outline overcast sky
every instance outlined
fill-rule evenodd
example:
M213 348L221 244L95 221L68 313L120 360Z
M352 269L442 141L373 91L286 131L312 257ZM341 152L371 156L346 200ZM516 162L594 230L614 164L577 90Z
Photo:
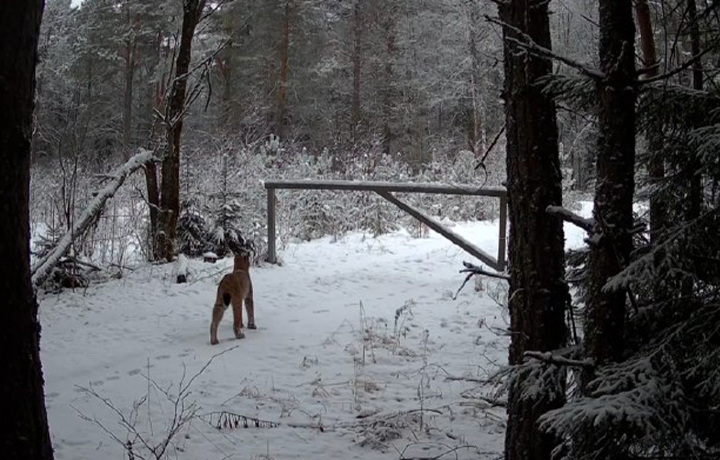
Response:
M81 3L82 3L83 0L71 0L72 7L73 6L77 6Z

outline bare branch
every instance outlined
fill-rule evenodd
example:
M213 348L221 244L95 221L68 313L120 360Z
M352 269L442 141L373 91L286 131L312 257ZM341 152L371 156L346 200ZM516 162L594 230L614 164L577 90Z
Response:
M199 376L203 374L206 369L210 366L215 359L240 347L236 345L212 356L201 369L188 380L187 384L180 386L180 393L185 394L192 384Z
M512 37L505 36L505 40L516 44L521 47L538 56L553 59L563 63L579 71L583 74L595 80L604 80L605 74L600 70L575 61L555 53L553 51L538 44L527 34L521 30L496 18L485 15L486 20L491 23L495 24L512 31L520 37L522 37L522 40Z
M595 366L593 359L575 360L556 355L549 352L525 351L524 356L528 358L536 359L547 363L562 366L585 368L594 368Z
M172 392L172 383L168 388L164 388L148 375L144 376L148 382L148 393L140 399L135 401L132 408L127 414L117 408L111 400L99 394L91 385L89 388L77 387L102 402L119 420L119 425L127 431L126 441L122 439L95 417L90 417L75 408L80 417L84 420L95 424L125 449L130 458L161 460L167 458L168 449L172 448L175 440L182 429L198 417L204 417L198 415L200 408L194 401L188 401L191 385L208 367L214 359L239 347L235 346L212 356L202 368L185 383L186 372L185 368L177 389L177 395ZM136 426L139 410L143 404L149 404L148 398L151 387L163 395L172 406L171 414L164 432L159 439L154 440L152 430L149 434ZM142 451L135 450L136 445L141 447Z
M708 47L700 52L700 53L692 57L678 67L672 70L657 76L644 79L637 82L640 84L646 84L666 80L677 74L678 74L688 69L700 60L702 59L702 57L714 49L713 47Z
M480 267L468 262L463 262L463 264L466 268L458 272L463 273L468 273L464 281L453 297L453 300L457 299L457 297L462 290L470 279L474 276L479 275L487 276L493 278L509 281L511 279L508 275L500 273L487 271Z
M487 384L491 382L491 380L489 379L482 379L470 377L456 376L454 376L450 375L445 377L446 382L447 381L463 381L482 384Z

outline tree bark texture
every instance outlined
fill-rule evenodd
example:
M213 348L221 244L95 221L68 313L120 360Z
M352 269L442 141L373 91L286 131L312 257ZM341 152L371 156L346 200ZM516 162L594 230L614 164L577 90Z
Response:
M471 93L471 115L468 122L468 146L475 155L481 157L484 152L482 129L482 119L480 111L481 102L480 97L480 92L478 86L478 79L480 75L480 58L477 43L477 29L480 18L479 6L478 2L472 2L468 5L470 22L468 33L468 45L471 62L470 89Z
M156 248L160 256L168 261L173 261L179 211L180 169L180 148L189 68L191 59L191 50L195 29L198 23L205 5L205 0L185 0L183 6L183 17L180 46L175 63L175 77L173 81L166 111L166 149L162 164L162 180L160 192L159 230L157 236Z
M648 78L655 77L658 73L658 67L652 67L659 64L657 59L656 48L648 0L636 0L634 2L641 47L643 65L651 68L643 77ZM647 136L650 159L647 167L650 180L653 184L659 184L665 178L665 166L662 152L664 143L662 127L659 122L654 122L648 127ZM658 241L659 237L667 226L667 207L660 193L654 192L650 198L650 225L651 241Z
M284 137L287 124L287 86L289 70L290 25L291 21L292 0L286 0L285 4L280 45L280 68L278 86L278 116L276 126L276 135L282 139Z
M696 154L693 154L690 160L690 175L691 173L688 207L688 219L694 219L700 216L701 212L703 199L702 194L702 175L700 170L701 166ZM701 52L701 43L700 30L698 20L696 0L687 0L687 14L689 23L691 56L698 56ZM703 91L703 66L702 59L698 59L693 63L692 70L692 85L694 90Z
M123 102L123 146L125 149L125 161L129 160L132 135L132 118L133 86L136 67L137 43L137 30L139 26L139 14L132 15L129 3L127 1L125 5L126 11L126 24L128 28L128 35L124 42L125 47L124 54L125 63L124 74L125 82Z
M394 92L393 88L395 76L393 62L395 58L396 48L396 17L398 10L397 4L387 4L388 14L384 21L384 26L386 37L386 54L385 58L384 75L385 80L382 92L383 141L383 154L390 154L394 137L392 125L392 109L394 101Z
M353 76L353 86L351 116L351 132L354 149L357 149L358 135L358 131L361 120L361 72L362 68L361 63L362 53L361 49L362 43L362 33L363 29L360 0L356 0L353 10L353 49L352 54Z
M148 162L144 169L146 182L147 196L147 203L149 208L150 226L148 230L148 240L149 246L148 258L151 260L160 260L162 256L158 243L160 229L159 225L160 195L157 164L154 162ZM159 112L164 112L163 107L165 103L165 74L154 83L153 108ZM160 120L153 111L151 123L151 132L149 137L147 146L148 150L154 150L157 148L156 143L157 134L160 130L161 124ZM157 31L155 45L156 49L155 60L155 66L159 65L163 57L163 35L161 31Z
M628 261L632 247L631 228L633 224L632 208L634 189L635 145L635 103L636 99L634 38L635 34L631 2L624 0L599 0L600 39L599 50L601 67L604 77L597 85L599 136L598 140L596 189L594 203L594 218L602 237L591 246L588 265L588 289L586 303L585 340L586 355L600 365L622 360L625 344L626 291L607 292L603 289L609 278L619 273Z
M3 417L3 428L0 432L0 456L7 459L50 460L53 456L44 399L43 380L39 350L40 326L37 316L38 308L30 278L29 217L30 151L32 132L32 118L39 29L45 2L41 0L3 0L0 4L0 108L0 259L0 290L3 294L3 319L0 323L0 345L3 355L0 383L0 412Z
M148 255L150 260L158 260L163 257L158 246L159 218L160 203L158 181L157 166L154 162L150 162L145 165L144 170L146 182L147 195L147 200L149 209L150 225L148 239L151 247Z
M564 238L561 220L545 212L548 205L561 205L562 195L555 105L536 82L538 78L551 74L553 65L550 60L529 53L510 39L525 41L516 31L521 31L542 47L551 48L551 42L548 13L548 3L544 0L513 0L499 5L500 19L509 26L504 27L505 106L507 133L507 183L510 225L509 242L509 267L510 281L509 304L512 332L509 359L510 364L521 364L525 351L547 351L563 347L566 343L568 334L564 319L568 298L567 286L564 281ZM535 400L521 399L524 382L519 378L510 389L508 404L508 420L505 444L505 459L510 460L532 460L549 459L558 439L539 430L537 420L544 412L564 405L563 388L557 389Z

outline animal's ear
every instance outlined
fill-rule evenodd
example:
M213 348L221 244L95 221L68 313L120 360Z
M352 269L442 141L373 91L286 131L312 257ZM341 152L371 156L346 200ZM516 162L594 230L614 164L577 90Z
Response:
M245 238L238 234L237 237L237 241L233 242L230 246L232 253L236 256L241 256L249 258L247 259L252 259L256 253L255 246L252 241Z

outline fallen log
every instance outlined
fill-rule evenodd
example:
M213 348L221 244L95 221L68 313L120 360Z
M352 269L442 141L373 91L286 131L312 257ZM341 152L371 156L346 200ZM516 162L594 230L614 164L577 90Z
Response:
M98 191L87 207L81 214L69 231L63 235L56 246L43 258L37 262L31 270L33 287L36 288L43 284L51 274L52 270L67 253L75 239L83 235L92 225L103 210L108 199L112 197L122 185L128 176L148 162L153 161L153 153L141 148L140 152L131 158L123 165L113 172L111 180L106 184L104 188Z

